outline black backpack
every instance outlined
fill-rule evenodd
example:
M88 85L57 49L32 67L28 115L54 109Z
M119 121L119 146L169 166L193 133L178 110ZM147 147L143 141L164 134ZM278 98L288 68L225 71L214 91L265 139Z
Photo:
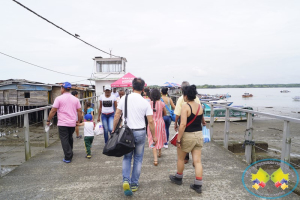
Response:
M128 153L132 152L135 148L135 139L132 131L127 125L127 120L126 122L127 116L127 105L128 95L126 95L125 100L125 113L124 117L125 119L124 124L120 129L120 124L122 120L122 116L121 116L116 128L115 132L113 133L107 142L103 150L103 154L109 156L120 157Z

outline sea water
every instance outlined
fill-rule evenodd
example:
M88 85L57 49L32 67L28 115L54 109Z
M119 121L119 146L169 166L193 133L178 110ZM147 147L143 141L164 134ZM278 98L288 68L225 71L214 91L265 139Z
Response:
M218 94L228 94L232 96L227 100L233 102L232 106L248 106L253 107L254 110L257 111L275 114L280 115L293 117L300 118L300 101L294 101L292 98L295 96L300 96L300 88L220 88L216 89L199 89L197 90L199 94L207 94L211 95ZM245 98L241 97L245 93L249 93L253 95L253 97ZM286 90L291 91L288 93L281 93L282 90Z

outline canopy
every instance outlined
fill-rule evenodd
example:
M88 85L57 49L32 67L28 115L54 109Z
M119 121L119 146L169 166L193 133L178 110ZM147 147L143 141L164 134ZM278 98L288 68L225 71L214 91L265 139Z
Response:
M163 86L168 87L181 87L181 85L174 83L169 82L165 82L163 85Z
M132 87L132 82L134 78L136 78L135 76L130 73L125 74L123 77L122 77L113 83L112 82L111 87ZM147 86L146 82L145 85L146 86Z

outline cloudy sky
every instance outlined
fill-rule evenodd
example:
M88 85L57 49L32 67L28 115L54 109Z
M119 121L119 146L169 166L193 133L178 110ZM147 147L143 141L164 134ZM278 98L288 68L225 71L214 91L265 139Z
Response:
M127 58L127 72L143 77L147 83L160 85L167 81L180 83L184 80L188 80L192 83L200 85L207 84L241 84L300 83L300 0L294 0L204 0L179 1L175 0L154 0L150 1L132 0L91 0L87 1L77 0L18 0L23 4L62 27L71 32L79 34L80 38L106 51L112 48L112 53ZM44 21L10 0L0 0L0 51L13 56L41 66L66 73L89 77L93 70L93 57L97 56L108 57L99 51L90 47ZM4 56L0 54L0 80L14 78L51 83L66 81L75 82L85 78L62 75L40 69ZM81 83L89 83L89 81L82 81Z

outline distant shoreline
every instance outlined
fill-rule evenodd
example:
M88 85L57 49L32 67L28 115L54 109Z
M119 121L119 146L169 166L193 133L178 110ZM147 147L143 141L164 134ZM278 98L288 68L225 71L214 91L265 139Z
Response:
M300 88L300 84L257 84L239 85L210 85L207 84L203 85L197 85L197 89L209 89L226 88Z

